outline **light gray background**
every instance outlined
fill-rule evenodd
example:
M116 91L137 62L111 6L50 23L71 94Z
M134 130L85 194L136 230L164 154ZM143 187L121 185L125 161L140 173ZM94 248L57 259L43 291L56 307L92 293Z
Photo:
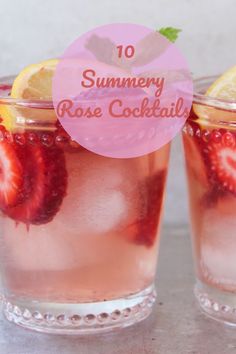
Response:
M66 46L82 33L95 27L103 24L115 22L128 22L142 24L154 29L164 26L173 26L183 29L177 44L187 58L190 67L195 76L219 73L231 66L235 65L236 4L236 0L87 0L0 0L0 76L17 73L25 66L31 63L40 61L47 58L56 57L62 53ZM176 139L173 144L167 195L165 221L181 224L187 222L187 202L180 140Z

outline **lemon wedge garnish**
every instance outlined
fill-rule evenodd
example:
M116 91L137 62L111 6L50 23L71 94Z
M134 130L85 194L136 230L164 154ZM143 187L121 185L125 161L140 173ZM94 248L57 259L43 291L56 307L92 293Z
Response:
M15 79L12 86L11 97L15 99L50 100L52 99L52 80L58 60L56 59L51 59L39 63L30 65L23 69ZM9 130L14 130L18 125L20 121L22 125L23 123L29 120L42 123L46 121L49 122L54 122L56 118L54 110L23 107L19 105L10 105L0 104L0 115L3 120L3 125Z
M206 95L217 98L228 100L236 100L236 65L228 70L221 76L210 86L206 92Z
M222 122L232 123L232 129L236 129L234 125L236 122L236 112L228 110L224 108L225 104L223 102L221 107L217 108L209 106L205 106L200 104L193 104L193 109L196 114L199 118L198 123L204 126L207 125L214 128L218 128L222 127ZM211 97L230 101L235 100L236 102L236 65L228 70L215 81L206 91L205 95Z
M19 75L16 78L13 84L11 94L11 98L22 99L35 99L52 100L52 80L58 60L56 59L49 59L51 60L44 61L40 63L30 65L21 71Z

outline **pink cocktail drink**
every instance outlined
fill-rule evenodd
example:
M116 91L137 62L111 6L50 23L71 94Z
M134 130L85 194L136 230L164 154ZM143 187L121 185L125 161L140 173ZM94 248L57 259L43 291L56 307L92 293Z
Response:
M235 261L236 249L236 119L235 103L202 95L212 82L214 78L196 80L196 87L197 91L194 97L193 108L184 130L183 139L185 151L187 175L189 190L190 213L192 226L193 240L193 247L197 277L197 283L195 289L195 293L203 310L210 316L227 323L236 324L236 265Z
M159 232L169 152L169 144L153 153L138 158L124 159L106 158L90 152L71 140L58 122L47 120L53 113L49 107L42 104L36 108L28 102L22 107L19 102L10 102L7 97L1 99L2 115L11 107L12 118L16 123L14 129L0 125L0 174L2 182L0 193L0 205L2 213L1 261L4 303L4 312L8 319L23 326L43 331L64 333L97 331L113 327L122 327L136 322L146 317L150 312L155 298L154 281L159 243Z

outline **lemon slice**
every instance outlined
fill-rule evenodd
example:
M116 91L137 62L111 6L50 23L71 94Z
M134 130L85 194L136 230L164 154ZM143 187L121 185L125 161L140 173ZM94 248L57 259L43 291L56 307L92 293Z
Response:
M198 123L204 126L207 125L214 128L218 127L222 127L221 122L234 123L236 122L236 112L224 110L224 108L220 109L215 108L198 104L194 104L193 109L196 114L199 118ZM207 90L205 94L210 97L222 99L227 100L236 100L236 65L228 70L213 83ZM236 129L235 125L232 125L232 129Z
M12 87L11 96L12 98L21 99L36 99L51 100L52 96L52 80L58 60L56 59L51 59L37 64L33 64L29 66L22 70L15 80Z
M227 100L236 100L236 65L228 70L221 76L210 86L206 92L206 95Z
M21 71L14 81L11 92L11 97L15 99L52 100L52 80L58 60L56 59L51 59L39 63L30 65ZM21 125L27 124L27 122L32 122L37 123L37 129L39 129L39 122L43 124L55 122L56 118L54 110L44 109L39 109L26 107L22 107L18 105L0 105L0 115L3 120L3 125L9 130L13 130L17 128ZM29 129L34 129L33 124Z

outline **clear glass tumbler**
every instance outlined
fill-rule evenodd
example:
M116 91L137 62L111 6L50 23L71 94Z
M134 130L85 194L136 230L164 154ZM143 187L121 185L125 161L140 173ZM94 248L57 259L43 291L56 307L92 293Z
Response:
M210 316L216 319L236 326L236 102L213 98L205 96L204 92L217 77L207 77L195 81L195 92L192 110L183 132L183 139L185 152L187 175L189 190L189 197L193 242L193 248L196 268L197 282L195 288L195 294L203 311Z
M2 213L1 223L0 260L3 289L3 310L7 319L19 325L39 331L55 333L91 333L130 325L147 317L150 313L156 297L154 282L159 244L159 233L169 154L169 144L155 152L138 158L123 159L107 158L88 151L70 139L55 117L51 101L15 100L9 97L11 79L2 79L0 89L0 114L1 118L0 133L0 206Z

